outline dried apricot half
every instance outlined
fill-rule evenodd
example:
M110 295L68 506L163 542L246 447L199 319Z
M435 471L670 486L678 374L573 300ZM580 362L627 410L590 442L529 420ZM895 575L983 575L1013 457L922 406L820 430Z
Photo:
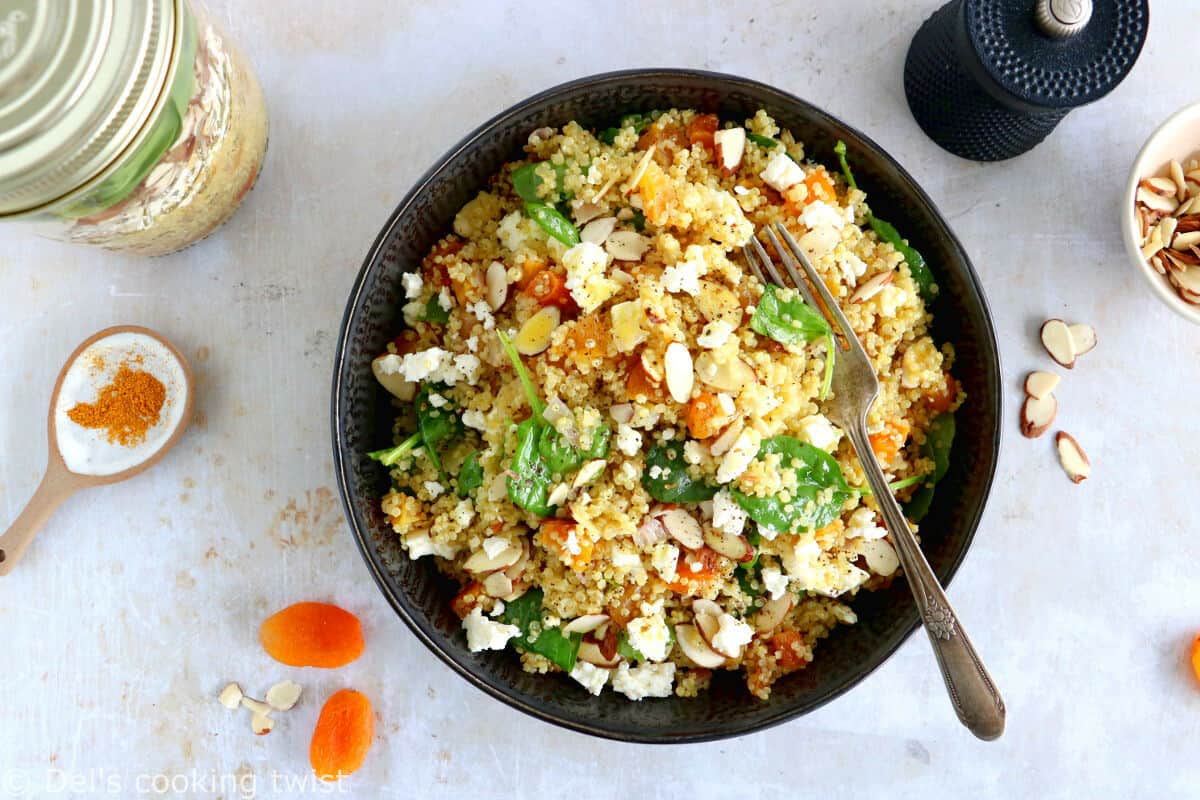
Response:
M360 621L356 616L334 605L314 602L303 602L285 608L265 620L260 629L260 640L267 653L277 661L292 666L334 668L343 666L356 660L364 651L364 640Z
M316 725L310 747L310 762L316 775L323 781L335 781L358 770L362 765L374 739L374 718L370 702L364 694L353 690L344 689L331 696L323 707Z

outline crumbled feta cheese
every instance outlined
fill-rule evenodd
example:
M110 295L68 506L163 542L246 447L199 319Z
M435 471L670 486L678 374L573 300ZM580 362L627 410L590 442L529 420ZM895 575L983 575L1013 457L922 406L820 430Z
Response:
M462 354L454 357L453 362L454 368L468 384L475 385L478 375L478 371L481 365L480 359L476 356L471 354Z
M504 601L496 600L493 606L493 608L489 615L494 618L502 615L506 607Z
M707 453L707 449L703 443L693 440L689 440L685 442L683 451L684 459L687 463L695 465L701 463Z
M761 578L765 589L770 595L771 599L775 600L779 599L787 593L788 579L779 568L771 566L764 566L761 572Z
M754 631L751 626L727 613L722 613L719 619L719 628L712 641L713 648L724 654L737 654L753 637Z
M431 406L435 408L443 408L449 403L443 396L435 392L428 395L428 399Z
M651 551L651 565L663 580L668 582L673 581L676 575L679 553L678 547L666 541L657 542Z
M718 468L716 477L719 484L727 484L739 477L746 470L757 455L761 440L761 436L755 431L751 429L746 429L737 438L726 454L721 464Z
M842 435L840 430L836 427L822 414L808 416L800 420L799 425L800 438L818 448L827 452L832 452L836 447Z
M439 306L444 311L450 311L453 306L453 302L451 294L447 287L443 287L439 292L437 296L437 301Z
M508 540L501 537L492 536L485 539L482 543L482 548L489 559L494 559L509 548L510 544Z
M619 474L627 480L632 481L637 480L640 476L640 471L637 465L630 461L623 461L619 468Z
M847 222L843 214L835 207L823 201L817 200L805 205L798 219L805 226L811 230L816 228L827 227L836 230L841 230Z
M567 273L566 286L572 297L584 313L590 313L611 297L620 289L620 285L605 275L609 256L602 247L592 242L582 242L565 251L562 261Z
M441 542L434 542L426 531L405 536L402 540L410 559L416 560L427 555L434 555L442 558L451 559L457 555L457 548Z
M704 257L704 249L699 245L689 245L685 251L683 260L664 269L662 276L662 284L667 291L673 293L686 293L692 296L697 296L700 292L700 285L699 281L708 271L708 267Z
M777 152L768 163L766 167L760 174L762 180L777 191L782 192L794 185L801 182L804 178L803 170L786 153Z
M846 252L842 252L837 255L836 259L838 266L841 270L847 284L851 287L857 286L857 279L865 273L867 266L859 257L852 253Z
M652 662L662 661L667 657L671 633L662 614L658 613L651 616L639 617L632 620L626 626L629 644Z
M839 559L836 555L825 553L814 539L809 538L797 541L794 547L783 548L780 554L787 573L801 589L815 592L828 597L836 597L859 586L870 577L869 573Z
M876 525L876 513L870 508L864 506L857 509L851 514L846 529L846 538L879 539L886 537L887 533L886 529Z
M477 606L462 622L467 635L468 646L471 652L479 652L485 650L502 650L510 639L521 634L518 626L500 623L484 617L481 609Z
M643 437L641 433L627 424L620 424L618 427L616 443L619 451L626 455L631 457L637 454L642 446L643 442Z
M526 231L522 230L523 214L519 211L513 211L502 219L497 229L497 235L502 245L510 251L515 252L521 248L527 237Z
M435 347L403 356L398 372L408 381L414 382L429 381L453 385L462 380L474 384L480 364L478 357L469 354L455 355L440 348ZM380 368L392 369L391 363L383 363Z
M468 304L467 309L478 321L482 323L485 330L491 330L495 328L495 321L491 307L486 300L480 300L473 304Z
M676 664L669 662L654 664L647 663L633 668L623 661L613 676L613 689L636 701L648 697L669 697L672 692Z
M486 431L486 419L483 412L474 409L470 409L463 412L461 418L464 425L471 428L481 431Z
M478 352L478 336L472 335L465 341L466 345L469 352L474 353Z
M741 535L747 520L747 514L737 503L730 492L725 488L714 495L712 502L713 506L712 521L715 528L729 535Z
M377 359L373 364L373 368L382 374L387 375L398 374L402 372L403 366L403 360L401 356L394 354L388 354Z
M405 323L410 328L414 326L424 318L424 311L425 307L423 303L414 300L407 303L402 307L402 312Z
M462 528L468 527L474 519L475 513L473 502L469 499L463 499L458 502L451 513L453 521Z
M717 349L724 345L728 340L735 327L725 319L718 319L707 323L697 338L697 343L700 347L708 349Z
M401 282L404 290L405 298L411 300L420 296L423 285L423 280L420 272L409 272L402 275Z
M610 560L613 567L624 569L630 569L641 565L641 559L638 553L622 549L615 549L612 554Z
M906 291L894 285L886 285L876 296L880 311L879 312L882 317L891 318L895 316L898 308L907 302L908 296Z
M577 537L575 525L568 529L568 533L564 543L564 548L570 555L577 556L581 554L582 550Z
M607 683L613 670L598 667L585 661L577 661L574 667L568 675L582 685L588 692L595 696L599 696L603 688Z
M423 485L432 498L436 498L446 491L440 482L434 481L424 481Z

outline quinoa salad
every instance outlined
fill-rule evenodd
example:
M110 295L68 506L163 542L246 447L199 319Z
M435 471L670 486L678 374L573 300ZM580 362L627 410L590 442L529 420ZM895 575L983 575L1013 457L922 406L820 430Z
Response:
M835 627L857 622L849 601L856 593L885 587L897 576L899 564L849 439L822 414L836 355L829 324L796 291L756 280L739 252L761 226L779 221L794 234L848 318L877 370L881 390L868 419L874 451L913 523L923 516L948 463L955 411L965 397L950 373L954 351L930 338L927 305L938 291L925 260L890 225L872 215L840 141L836 168L809 161L803 145L762 110L747 120L673 109L625 116L603 129L571 124L531 131L521 160L509 163L456 215L452 229L402 281L404 329L373 362L374 375L395 400L394 446L370 454L390 471L391 486L380 506L411 559L430 557L461 588L453 602L471 652L510 649L529 672L562 672L596 696L608 686L630 699L698 695L718 670L741 672L750 693L765 700L776 680L811 663L817 643Z

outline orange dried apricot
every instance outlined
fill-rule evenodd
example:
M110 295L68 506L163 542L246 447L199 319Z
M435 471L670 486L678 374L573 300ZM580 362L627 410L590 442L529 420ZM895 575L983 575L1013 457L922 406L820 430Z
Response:
M715 394L703 392L691 401L686 416L687 426L692 437L696 439L708 439L721 431L717 421L721 416L720 405Z
M343 666L357 659L364 652L364 640L360 622L356 616L334 605L314 602L302 602L285 608L265 620L260 629L260 640L267 653L277 661L292 666L334 668Z
M884 430L869 436L871 446L880 463L885 466L891 464L903 448L911 429L910 423L903 419L893 419L887 421Z
M714 134L719 129L719 118L714 114L697 115L688 125L686 131L690 143L703 145L710 155L715 153Z
M801 634L793 630L784 630L773 635L770 640L771 650L775 657L780 668L785 672L794 671L804 666L807 662L800 650L804 643Z
M310 762L316 775L323 781L335 781L358 770L362 765L374 739L374 718L370 701L362 693L344 688L331 696L323 707L316 725L310 747Z

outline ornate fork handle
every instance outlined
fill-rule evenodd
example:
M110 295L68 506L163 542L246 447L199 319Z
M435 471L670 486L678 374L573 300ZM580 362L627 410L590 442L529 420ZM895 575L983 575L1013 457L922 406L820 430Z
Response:
M920 615L930 640L955 711L962 723L980 739L993 740L1003 733L1005 722L1005 706L999 692L959 622L937 578L930 567L879 466L873 457L864 419L848 430L855 452L866 455L860 461L884 519L917 604Z

